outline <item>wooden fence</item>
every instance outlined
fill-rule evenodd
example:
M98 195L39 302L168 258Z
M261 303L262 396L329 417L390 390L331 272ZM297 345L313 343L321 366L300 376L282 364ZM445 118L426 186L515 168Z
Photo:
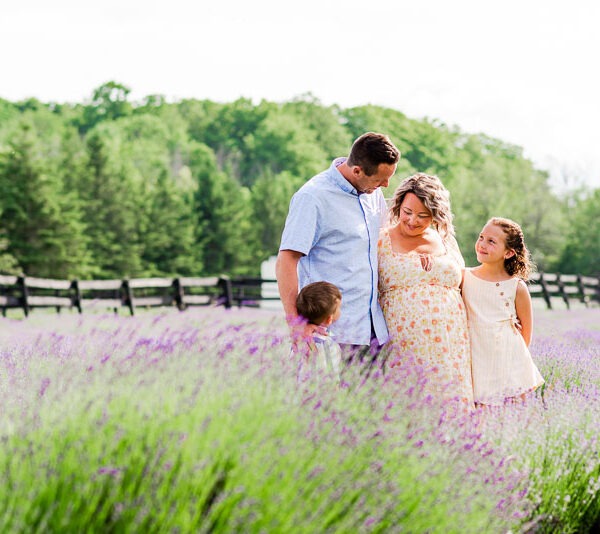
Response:
M545 273L541 272L532 275L529 285L529 290L532 298L543 298L548 309L552 309L552 302L553 298L560 298L564 303L567 308L570 308L570 303L574 301L579 302L587 306L594 303L600 305L600 276L586 276L574 274Z
M58 313L63 309L76 309L80 314L86 309L111 309L116 312L124 307L132 316L137 308L174 306L182 311L191 306L223 306L227 308L234 306L259 306L262 301L279 301L278 292L273 290L276 280L245 277L230 278L226 276L216 277L193 277L96 280L74 281L0 275L0 307L4 316L10 308L22 309L26 317L34 308L55 308ZM530 282L529 288L532 298L542 298L550 310L558 297L569 309L572 302L577 301L586 306L600 303L600 277L594 277L553 273L537 273ZM268 286L270 291L263 290Z
M263 284L276 284L275 280L243 277L231 278L226 276L216 277L190 277L98 280L61 280L19 276L0 275L0 307L4 316L9 308L22 309L26 317L34 308L55 308L58 313L63 309L75 309L80 313L87 309L111 309L116 312L124 307L132 316L137 308L173 306L183 310L191 306L223 306L227 308L234 306L257 306L259 301L268 300L279 300L279 296L263 296Z

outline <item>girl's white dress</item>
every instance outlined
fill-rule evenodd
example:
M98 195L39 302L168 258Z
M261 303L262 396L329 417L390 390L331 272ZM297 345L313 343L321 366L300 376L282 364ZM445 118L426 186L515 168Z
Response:
M507 398L514 397L533 390L542 385L544 381L531 356L530 352L517 328L517 320L515 301L518 278L497 282L486 281L476 277L470 270L466 268L462 291L467 313L472 359L472 373L475 402L490 405L502 405Z

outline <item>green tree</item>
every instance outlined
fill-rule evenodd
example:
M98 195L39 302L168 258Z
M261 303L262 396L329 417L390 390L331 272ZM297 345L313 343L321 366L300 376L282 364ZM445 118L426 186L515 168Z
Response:
M14 256L8 252L8 247L9 243L6 237L6 232L2 229L0 229L0 274L20 274L21 270L17 260ZM1 219L1 213L0 216Z
M86 174L80 185L82 197L86 205L85 218L97 276L122 278L143 275L145 272L141 257L142 246L140 242L140 199L144 198L139 183L134 180L134 171L129 160L122 153L123 144L122 133L116 124L106 122L99 125L88 135L86 141L89 158Z
M6 100L0 98L0 146L9 139L11 133L14 128L14 124L18 120L20 113L17 106Z
M576 197L567 203L569 225L566 235L566 244L560 258L556 263L555 267L559 272L568 273L576 273L596 276L600 275L600 219L598 215L600 211L600 187Z
M218 146L222 144L223 140L215 136L215 131L218 121L217 119L225 105L207 100L184 99L181 102L174 104L181 117L185 120L187 127L187 131L191 140L209 145Z
M268 171L258 178L251 189L252 199L252 217L255 227L258 248L256 252L258 261L263 261L277 253L290 202L292 196L305 180L304 178L295 177L287 172L274 175Z
M330 163L323 148L319 144L316 133L299 120L295 112L291 113L282 107L271 107L264 119L252 134L247 136L245 142L245 155L242 167L242 184L252 186L258 177L266 173L277 174L286 171L296 176L303 176L305 181L322 170Z
M468 265L476 264L474 243L482 227L491 216L509 217L521 225L528 246L539 268L545 268L554 261L562 248L562 214L560 204L549 187L547 173L537 170L530 161L522 157L519 148L489 137L480 135L467 137L462 144L459 156L461 163L450 168L453 177L449 184L458 240ZM441 180L445 181L445 175L440 175Z
M142 242L143 246L141 258L145 269L150 275L167 275L171 276L180 275L197 275L202 272L202 259L195 241L195 219L191 197L183 195L166 171L163 171L159 177L148 205L146 229L142 236Z
M331 160L337 157L346 155L353 140L348 128L344 126L345 120L339 106L323 106L319 100L310 93L295 98L290 102L284 103L282 111L289 116L291 121L302 124L314 133L315 143L324 154L325 160Z
M30 122L24 121L15 133L8 150L0 155L0 195L2 199L2 212L0 216L0 226L5 230L8 241L7 252L14 257L27 275L65 278L77 276L86 271L90 260L80 206L76 195L66 190L50 159L44 156L43 147Z
M195 196L194 209L197 221L196 232L196 241L199 247L206 275L256 273L259 268L255 259L255 237L256 233L251 220L251 201L249 189L241 186L233 179L218 169L214 152L206 145L196 144L190 152L190 166L192 174L198 185Z
M88 131L97 124L103 121L111 121L131 114L133 108L132 104L128 102L127 98L130 93L130 89L124 85L114 81L110 81L103 84L94 90L91 100L83 109L77 125L80 131L84 133Z
M219 108L214 121L207 125L204 135L206 144L213 149L216 156L219 169L235 180L240 184L248 186L252 184L253 177L249 170L254 164L246 159L254 149L253 136L268 114L270 108L275 105L264 102L255 107L249 99L241 98L232 103L226 104Z
M308 178L325 168L333 157L347 155L352 140L366 131L379 131L388 134L403 154L396 173L384 194L389 199L400 181L417 170L437 174L450 190L458 237L468 264L474 264L473 242L486 219L496 214L513 218L522 225L529 246L540 269L562 268L594 264L596 247L579 248L577 237L569 233L574 206L587 210L587 197L559 198L549 187L547 175L524 157L521 148L481 134L471 135L432 119L413 120L397 110L370 105L346 109L323 105L309 93L284 104L263 101L256 105L244 98L228 103L189 99L169 104L163 95L150 95L138 104L129 102L129 88L113 80L97 88L87 104L47 104L34 99L13 103L0 99L0 145L2 172L21 172L29 178L16 185L4 176L3 186L8 195L0 197L0 212L9 225L5 230L6 254L11 254L17 223L8 220L15 210L17 195L30 199L38 188L49 199L32 219L42 218L47 226L27 228L27 239L71 251L65 228L44 235L57 210L68 214L72 236L85 231L71 257L80 259L80 276L118 277L165 273L258 273L260 260L276 252L291 194ZM22 120L30 125L30 146L23 145ZM86 238L93 258L84 254ZM59 198L70 202L55 209Z

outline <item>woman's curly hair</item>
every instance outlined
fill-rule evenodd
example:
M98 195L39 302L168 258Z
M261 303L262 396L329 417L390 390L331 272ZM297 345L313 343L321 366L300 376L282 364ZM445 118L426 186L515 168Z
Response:
M423 173L417 173L405 179L398 187L395 192L390 205L390 224L397 222L400 216L400 208L407 193L414 193L424 205L432 214L432 225L440 234L443 238L454 235L453 219L453 215L451 211L449 191L445 188L440 179L436 176Z

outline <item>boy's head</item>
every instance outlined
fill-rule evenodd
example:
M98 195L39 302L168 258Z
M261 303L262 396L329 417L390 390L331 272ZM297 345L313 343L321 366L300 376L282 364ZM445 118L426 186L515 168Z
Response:
M310 323L318 325L329 325L340 318L341 310L341 303L342 295L339 289L333 284L324 281L320 281L309 284L302 289L298 295L296 302L297 312Z

